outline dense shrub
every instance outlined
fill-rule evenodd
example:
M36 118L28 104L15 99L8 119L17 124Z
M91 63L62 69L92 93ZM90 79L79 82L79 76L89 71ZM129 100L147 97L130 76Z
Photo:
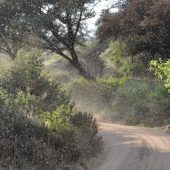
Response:
M23 170L27 169L44 170L49 169L64 170L65 168L69 170L85 168L87 158L94 156L91 152L91 149L95 150L94 141L96 141L96 151L97 149L97 142L99 143L97 135L97 127L92 117L83 123L83 128L95 133L88 133L86 134L71 121L71 116L79 120L81 117L74 113L73 104L70 103L69 99L61 89L59 84L49 79L43 72L43 62L40 51L36 49L30 49L25 51L24 50L20 51L16 60L11 68L1 73L0 78L0 158L0 169L19 169ZM94 124L94 126L88 126ZM90 153L92 154L87 156Z
M120 118L126 120L124 121L130 124L138 124L142 123L143 119L142 119L144 115L145 115L149 112L148 99L149 93L150 95L151 88L148 84L143 81L141 81L129 80L127 83L122 86L118 87L117 91L116 92L116 98L117 99L113 100L113 107L115 107L117 116L120 116Z
M72 115L70 119L70 123L75 127L76 127L77 131L77 136L80 141L84 141L79 143L79 148L83 151L80 153L84 154L82 156L86 158L89 158L89 156L95 156L101 149L102 144L101 137L97 136L98 131L98 127L96 121L92 115L87 113L77 112L76 114Z
M123 120L128 124L134 125L141 124L149 126L158 126L166 124L170 122L170 111L169 113L170 107L169 109L170 96L165 88L162 83L163 82L144 80L138 80L132 79L128 81L122 86L119 86L116 91L116 96L114 100L113 98L113 105L114 111L112 115L113 115L113 119Z
M169 30L170 26L169 18L170 16L169 12L170 8L170 2L167 0L133 0L125 2L128 4L121 6L120 10L116 13L112 13L101 18L100 24L98 28L97 34L100 40L104 40L109 38L116 40L121 38L126 41L132 55L136 54L145 53L149 53L149 55L145 55L141 56L141 60L145 60L145 64L152 59L157 58L156 54L160 54L165 59L169 59L170 49L169 41L170 39L170 34Z
M127 76L125 77L133 76L142 77L146 77L146 75L150 75L150 70L149 72L148 66L144 65L142 61L141 60L141 56L144 54L136 55L131 55L132 52L129 50L131 50L126 43L120 40L116 40L118 41L111 41L108 48L100 55L100 58L102 58L108 66L115 70L114 76L118 77ZM133 48L133 45L132 46Z
M43 60L41 56L41 51L37 49L29 49L25 50L21 50L18 55L16 60L11 68L1 73L0 78L0 87L4 88L10 95L13 98L15 106L24 109L23 106L28 112L30 115L32 111L35 114L41 110L51 111L55 110L58 105L63 104L69 104L69 98L65 95L63 91L60 90L60 86L57 82L53 81L52 82L44 72L43 74Z
M111 41L108 48L100 55L101 58L106 61L107 64L112 66L113 67L119 68L123 63L122 62L124 61L122 61L124 57L128 55L128 49L125 43L121 42L122 41L117 41L113 42Z
M62 133L62 137L59 133L51 133L47 128L42 126L34 121L29 120L21 115L18 115L13 113L9 113L5 112L0 114L0 133L1 137L0 142L0 166L4 169L9 169L10 166L13 169L24 169L22 170L29 169L58 169L63 168L62 164L66 165L79 163L80 156L80 152L76 146L76 141L73 133L69 132Z
M110 76L111 77L97 79L97 82L87 82L86 80L82 80L76 81L70 86L72 99L75 103L78 108L90 112L92 111L96 113L102 121L107 120L115 122L119 121L127 124L134 125L158 126L170 123L170 110L169 106L170 100L170 96L167 89L164 86L162 81L145 79L141 78L127 77L117 78Z
M97 79L97 81L93 82L91 81L89 82L84 79L80 79L71 83L67 84L64 88L65 88L66 92L70 93L71 98L72 100L75 104L78 109L87 112L100 113L106 110L104 109L109 107L108 106L112 103L110 103L110 99L113 98L115 89L116 85L117 87L118 82L116 79L108 78L110 80ZM115 85L111 84L111 82L115 82Z
M88 157L89 158L94 155L89 155L91 147L94 151L93 144L89 139L88 134L83 134L82 131L77 128L70 126L69 129L61 128L60 127L60 131L57 130L54 132L49 131L49 129L39 124L21 116L17 116L13 114L8 113L2 114L1 112L0 123L0 134L2 138L0 140L0 166L4 169L9 169L10 166L13 169L46 169L62 169L66 167L70 169L76 169L76 164L80 164L85 165L83 160ZM83 127L90 130L93 127L88 127L85 124ZM90 136L90 140L96 135Z
M150 95L150 104L149 102L150 110L150 114L148 116L148 123L149 123L154 126L155 124L160 126L161 125L166 125L170 123L170 104L169 106L170 100L170 95L164 85L163 82L158 82L156 86L154 87L153 91Z

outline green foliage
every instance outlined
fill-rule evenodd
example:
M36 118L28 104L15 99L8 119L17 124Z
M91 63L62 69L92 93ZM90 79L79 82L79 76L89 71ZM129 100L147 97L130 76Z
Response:
M69 119L71 114L73 111L73 106L69 105L60 105L62 106L58 106L56 110L51 113L47 112L43 112L42 115L43 113L43 119L42 123L47 127L48 127L49 130L53 132L58 131L58 130L67 128L68 119Z
M39 111L51 111L55 110L58 105L65 104L65 105L69 104L69 99L60 88L60 86L57 82L53 81L50 80L43 72L43 60L41 56L41 51L37 49L28 49L26 50L21 50L18 54L17 58L14 63L14 64L9 70L2 72L1 71L0 80L0 86L6 90L12 97L15 102L15 107L19 108L25 108L25 112L28 112L29 115L35 113L33 114L38 114Z
M165 62L159 61L161 62L155 61L157 60L152 60L150 64L151 66L151 70L154 70L156 75L157 75L159 79L164 80L164 81L165 86L168 90L170 94L170 60L168 60Z
M169 27L170 25L169 21L170 13L169 15L170 6L170 2L166 0L130 0L126 5L120 6L120 10L116 13L111 13L105 16L101 16L100 21L101 21L97 31L97 35L101 41L106 39L117 40L121 39L126 42L129 49L130 54L133 55L144 53L150 55L144 55L141 59L147 64L153 59L158 57L159 55L164 56L164 59L168 59L170 52L170 43L169 45L170 37Z
M82 76L87 79L93 79L93 77L84 69L79 61L75 46L77 42L81 42L84 34L86 31L83 22L90 17L94 16L94 11L87 7L87 5L93 4L95 0L76 1L78 0L69 0L69 4L67 0L57 1L47 1L49 0L41 1L33 1L27 0L23 1L17 0L7 0L1 2L0 5L1 10L0 13L5 18L0 19L0 25L4 25L0 29L1 34L0 39L0 48L2 52L11 55L11 58L15 59L17 51L27 45L31 46L44 48L44 50L49 50L61 56L65 60L71 64L78 72ZM47 33L51 32L51 37L50 42L47 37ZM44 5L50 5L50 8L44 8ZM65 16L64 17L63 13L70 14ZM55 12L51 11L52 7Z
M76 80L71 83L75 84L73 83L77 84L86 85L90 82L89 81L83 78L80 78Z
M109 46L105 52L101 55L101 57L107 60L109 60L109 62L110 62L112 66L117 66L121 65L122 62L122 58L126 55L128 54L128 50L126 44L120 41L114 41L116 42L111 41Z
M1 111L5 111L4 112L8 109L10 109L11 103L12 103L11 98L7 91L4 89L0 87L0 105Z
M131 56L130 55L130 49L125 42L119 40L115 41L116 42L111 41L109 47L105 51L100 57L104 60L105 60L107 64L111 66L118 74L120 76L124 76L128 77L134 75L136 71L139 64L137 61L133 61L133 57Z
M16 60L11 68L2 72L0 76L0 155L0 169L43 169L41 170L50 169L62 169L66 168L70 170L76 170L85 166L84 161L94 155L88 155L85 153L91 153L90 149L94 147L93 143L85 142L89 145L84 145L84 138L78 138L81 136L86 135L75 125L70 122L70 118L73 113L73 106L75 105L70 104L70 100L61 89L60 85L56 82L49 79L47 75L43 72L43 61L41 55L41 51L37 49L29 49L20 51ZM96 130L96 134L92 136L90 133L85 136L92 140L92 138L96 139L97 129ZM91 124L90 118L84 124L84 128ZM93 129L91 125L89 131ZM97 147L97 140L96 142L96 149Z
M96 134L88 133L82 133L84 132L93 131L90 120L85 121L87 122L82 122L82 128L78 128L77 125L71 124L68 118L65 122L65 117L59 116L55 116L55 113L45 116L47 124L45 126L37 122L37 120L32 120L25 117L21 114L5 111L7 112L0 112L0 133L1 137L0 142L0 167L8 169L11 167L14 169L36 168L45 170L46 169L62 169L66 167L70 170L80 169L78 168L78 164L85 166L84 162L91 157L96 155L100 140L99 141L96 135L97 133L97 129L95 129ZM75 120L78 115L74 115ZM55 121L51 120L55 117ZM61 122L61 126L59 125Z
M44 170L49 169L58 169L66 167L70 170L77 169L75 164L78 164L80 157L80 152L76 146L76 142L74 134L69 131L67 133L63 129L64 134L60 132L55 133L51 133L46 127L40 125L36 120L32 121L25 117L16 113L4 112L6 113L0 112L0 133L1 137L0 142L0 167L3 167L3 169L11 169L9 168L16 169L40 169Z
M138 80L132 79L128 81L122 86L119 86L115 92L115 98L112 99L112 105L115 111L111 114L113 121L114 119L123 120L128 124L134 125L141 124L149 126L158 126L163 125L170 122L169 116L170 112L169 111L170 109L169 104L170 100L170 96L167 92L166 88L164 88L162 83L161 82L157 82L146 80Z
M92 115L88 113L76 112L78 113L73 114L70 118L70 122L75 128L76 126L77 131L76 136L79 141L78 146L81 151L81 152L83 155L83 157L89 158L89 155L95 156L101 149L102 144L101 137L97 135L98 133L98 127L96 121Z
M162 106L163 112L165 113L169 113L170 115L170 104L169 106L170 100L170 94L169 94L167 89L165 87L163 83L159 83L155 88L153 92L150 97L151 97L151 99L153 102L154 103L158 105L158 106Z
M121 75L128 76L132 76L134 74L135 70L135 63L133 63L127 60L124 60L124 61L119 69L121 71L119 71Z
M170 123L170 114L169 109L170 97L167 89L163 85L162 81L151 80L147 77L146 79L142 78L127 77L117 78L110 76L111 77L97 79L96 82L87 82L83 80L79 80L70 85L72 99L76 105L79 109L83 109L88 112L92 111L97 114L102 121L104 120L121 121L131 125L138 125L155 126L159 126L164 125Z
M128 79L128 77L126 76L120 77L122 78L118 78L111 76L110 76L106 78L101 79L103 78L98 78L97 81L98 83L102 83L104 85L109 85L113 87L117 87L122 85L125 84Z
M143 121L142 117L143 117L149 112L148 103L148 98L147 96L149 95L151 88L146 83L141 81L130 80L120 88L119 86L116 92L116 99L113 99L113 107L115 107L117 116L120 116L120 118L125 120L127 123L132 124L137 124L144 123L141 121Z
M12 67L7 71L6 72L1 74L0 81L2 87L5 87L9 91L13 93L15 93L20 90L26 92L27 88L30 88L30 90L35 90L39 88L41 79L42 66L41 51L40 51L37 49L27 49L30 51L21 50L18 54L18 56L15 62L13 67Z
M101 138L97 135L98 133L98 127L96 121L91 114L80 112L78 112L74 111L72 106L65 106L63 105L59 107L52 113L47 112L43 113L43 119L42 124L46 127L53 133L57 133L57 136L63 139L64 140L68 138L68 136L73 135L74 137L73 142L75 143L71 143L72 141L64 141L69 145L73 145L72 148L74 145L73 151L74 149L79 153L82 158L89 159L89 157L94 156L100 151L101 147Z

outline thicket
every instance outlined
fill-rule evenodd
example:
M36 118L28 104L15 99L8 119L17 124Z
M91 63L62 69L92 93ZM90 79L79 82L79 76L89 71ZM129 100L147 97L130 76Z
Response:
M169 45L170 37L170 24L169 20L170 16L170 2L167 0L130 0L132 1L125 0L122 5L120 5L117 13L110 13L101 17L99 25L97 32L97 36L101 41L109 39L113 39L115 40L120 39L124 40L129 48L130 55L136 56L138 54L142 55L140 57L144 64L148 64L151 59L157 59L161 56L163 60L167 60L170 55L170 43Z
M35 169L39 170L40 169L44 170L49 169L82 169L87 168L87 160L96 155L100 149L101 143L100 137L96 134L98 133L96 121L91 114L81 112L77 112L70 100L61 89L60 85L56 82L49 79L49 78L43 71L43 61L41 55L41 51L37 49L27 49L19 52L16 60L10 68L1 72L0 77L0 158L0 169Z
M151 126L165 124L169 123L170 115L170 109L169 105L170 101L169 88L169 63L170 49L169 42L170 32L169 30L170 24L169 20L170 2L166 0L150 0L152 1L144 0L120 0L118 4L119 11L115 13L108 13L100 18L97 32L97 36L100 42L106 41L110 41L110 44L108 48L100 57L104 60L114 69L116 74L112 74L112 76L122 79L122 76L126 80L124 84L118 86L114 92L114 98L110 100L112 111L108 110L112 120L113 119L123 120L129 124L142 124ZM110 78L106 77L108 82ZM151 64L151 71L149 69ZM156 76L153 75L155 71Z
M133 77L125 78L116 78L109 76L111 77L99 79L95 82L86 82L86 80L79 80L74 82L67 86L67 90L71 91L72 100L74 101L76 105L79 109L83 109L88 112L94 112L99 117L101 121L105 121L120 122L131 125L158 126L166 125L170 123L170 105L169 107L170 99L170 95L167 89L162 81L156 80L142 79L138 79Z
M168 69L169 71L168 62L164 63L152 62L154 64L153 68L158 70L156 73L160 75L163 80L158 80L154 75L149 68L144 65L138 57L133 59L129 52L128 48L125 43L119 40L115 42L111 41L109 46L99 57L105 62L105 65L111 69L115 69L113 75L109 74L103 75L103 77L97 78L95 82L89 82L83 79L77 80L68 84L65 88L71 91L72 100L76 103L77 107L85 109L87 111L92 111L100 115L101 119L102 120L121 121L127 123L125 124L138 125L139 124L149 126L159 126L164 125L170 123L170 109L169 105L170 101L170 95L167 88L168 78Z
M128 81L124 84L124 85L118 88L116 92L116 96L115 100L112 101L113 106L116 110L115 114L117 118L121 120L122 118L128 124L136 125L141 124L149 126L159 126L168 124L170 121L170 106L169 108L170 96L167 90L164 86L163 82L155 81L150 81L149 79L143 80L138 80L132 79Z

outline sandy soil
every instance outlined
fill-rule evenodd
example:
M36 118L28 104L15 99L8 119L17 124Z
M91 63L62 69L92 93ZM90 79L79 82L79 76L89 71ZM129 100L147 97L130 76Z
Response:
M104 123L100 124L100 132L103 137L104 143L104 152L101 157L96 163L98 166L94 165L92 166L96 166L90 169L94 170L170 170L170 134L166 133L163 131L156 130L147 128L133 127L119 125Z

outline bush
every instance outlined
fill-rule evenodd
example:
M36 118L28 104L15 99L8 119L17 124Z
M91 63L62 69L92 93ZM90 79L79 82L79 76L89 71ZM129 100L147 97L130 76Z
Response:
M150 64L151 64L151 69L155 71L155 73L158 77L158 78L162 80L163 78L165 86L168 90L170 94L170 60L166 60L168 61L166 62L165 63L161 61L159 62L155 60L152 60Z
M118 82L115 78L115 84L113 85L110 84L110 78L107 82L107 78L106 80L98 79L95 82L91 81L89 82L83 79L79 79L79 80L73 82L68 85L65 86L65 88L66 92L70 93L71 99L75 104L75 105L79 110L83 110L85 112L92 113L99 113L103 112L108 105L110 105L110 99L113 98L114 94L115 86L117 86L117 82Z
M0 169L36 169L53 169L55 170L67 168L69 170L84 168L85 167L86 153L91 153L90 149L94 146L92 142L88 145L84 145L83 131L79 130L76 125L71 123L71 116L74 112L73 107L69 99L61 89L59 84L49 79L43 72L43 67L41 55L41 51L35 49L31 51L20 51L16 60L11 68L1 73L0 78L0 157ZM97 128L95 133L92 137L91 133L86 134L88 140L95 140L97 137ZM89 118L83 126L84 128L91 124L91 120ZM89 131L94 128L90 125ZM78 115L74 115L74 117L78 117Z
M119 68L122 64L123 61L122 61L124 57L128 55L128 49L125 43L120 41L111 42L113 41L111 41L108 48L105 50L106 51L102 53L100 57L105 60L106 60L108 64L115 68Z
M0 133L1 137L0 142L0 166L4 169L9 169L10 167L13 169L50 169L64 169L66 166L69 170L73 170L78 168L78 164L82 166L82 168L86 166L86 160L97 154L99 150L100 139L97 135L97 127L95 121L90 117L84 122L80 120L83 116L79 117L77 114L73 115L71 119L64 120L64 118L56 119L55 123L52 122L52 125L57 124L62 126L49 126L49 123L44 125L39 123L35 120L34 121L16 113L12 112L6 113L8 112L2 113L1 111L0 116ZM82 122L80 126L74 123L73 119L78 120ZM47 119L47 123L49 120L49 115ZM61 119L65 121L61 122ZM53 118L53 116L50 117Z
M0 85L8 90L9 92L14 93L15 93L20 90L26 92L27 88L29 87L31 92L34 93L35 91L37 95L40 88L40 82L42 83L42 77L40 76L42 71L43 66L42 64L41 51L35 49L30 51L21 50L18 54L17 59L16 59L12 68L4 73L1 74ZM43 87L44 84L42 84L42 87Z
M157 85L153 90L149 97L150 99L150 104L149 102L150 110L150 114L148 116L148 121L150 121L151 126L155 126L156 125L160 126L162 125L166 125L170 123L170 104L169 106L170 100L170 95L164 85L163 82L158 82Z
M95 156L101 149L102 144L101 137L97 135L98 133L98 127L96 121L92 115L87 113L78 112L76 113L70 117L70 122L75 128L76 126L77 133L77 137L80 142L78 145L80 149L82 154L83 154L82 156L86 158L86 159L90 157L88 156ZM81 142L82 141L84 142Z
M149 95L151 88L146 83L141 81L129 80L123 86L119 86L116 92L116 97L117 98L113 99L113 106L115 109L117 113L116 114L120 119L124 119L127 123L132 124L137 124L142 123L142 117L147 114L148 110L149 112L148 103L148 98L147 96Z
M114 88L116 88L121 85L125 84L128 80L129 78L125 76L124 76L120 78L116 78L112 76L109 76L109 77L101 79L97 79L97 82L102 84L106 86L110 86Z
M105 64L109 65L115 71L114 76L121 77L125 76L127 77L138 76L138 77L143 75L144 77L147 73L148 75L149 70L146 69L146 64L144 67L143 61L142 63L141 58L143 54L137 55L129 55L131 54L130 49L126 43L120 40L116 40L118 41L111 41L108 48L99 56L107 63Z
M1 87L7 91L11 96L15 102L15 106L23 109L25 107L29 114L33 113L36 114L41 111L51 111L55 110L58 105L65 104L65 105L69 104L69 98L65 95L63 91L61 91L60 85L56 82L55 81L51 81L45 73L43 73L43 60L41 56L41 51L37 49L32 49L32 51L25 50L21 50L18 54L16 61L14 63L13 67L1 73L0 78L0 87Z
M13 113L4 113L6 114L0 113L0 133L1 137L0 142L0 166L4 169L9 169L10 166L13 169L54 169L58 169L62 168L62 163L67 165L72 164L78 164L80 156L79 155L79 151L76 147L76 142L73 133L68 133L62 136L57 133L55 134L50 132L46 127L42 126L34 121L29 120L21 115L16 115Z
M83 110L87 112L92 112L96 113L98 117L102 120L107 120L115 122L119 121L131 125L135 125L158 126L168 124L170 123L170 114L169 109L170 97L167 89L163 85L162 81L153 80L141 78L127 77L125 76L121 78L117 78L110 76L111 77L97 79L96 82L88 82L82 79L74 82L71 84L70 82L69 88L71 92L72 99L75 103L78 108Z
M170 108L169 106L170 100L170 96L168 93L167 89L163 86L162 82L143 80L130 79L126 83L122 85L117 87L115 91L115 96L112 100L112 107L113 111L109 114L113 121L114 120L118 120L123 121L127 124L134 125L143 124L141 125L153 126L157 126L164 125L170 123L170 111L169 113Z

